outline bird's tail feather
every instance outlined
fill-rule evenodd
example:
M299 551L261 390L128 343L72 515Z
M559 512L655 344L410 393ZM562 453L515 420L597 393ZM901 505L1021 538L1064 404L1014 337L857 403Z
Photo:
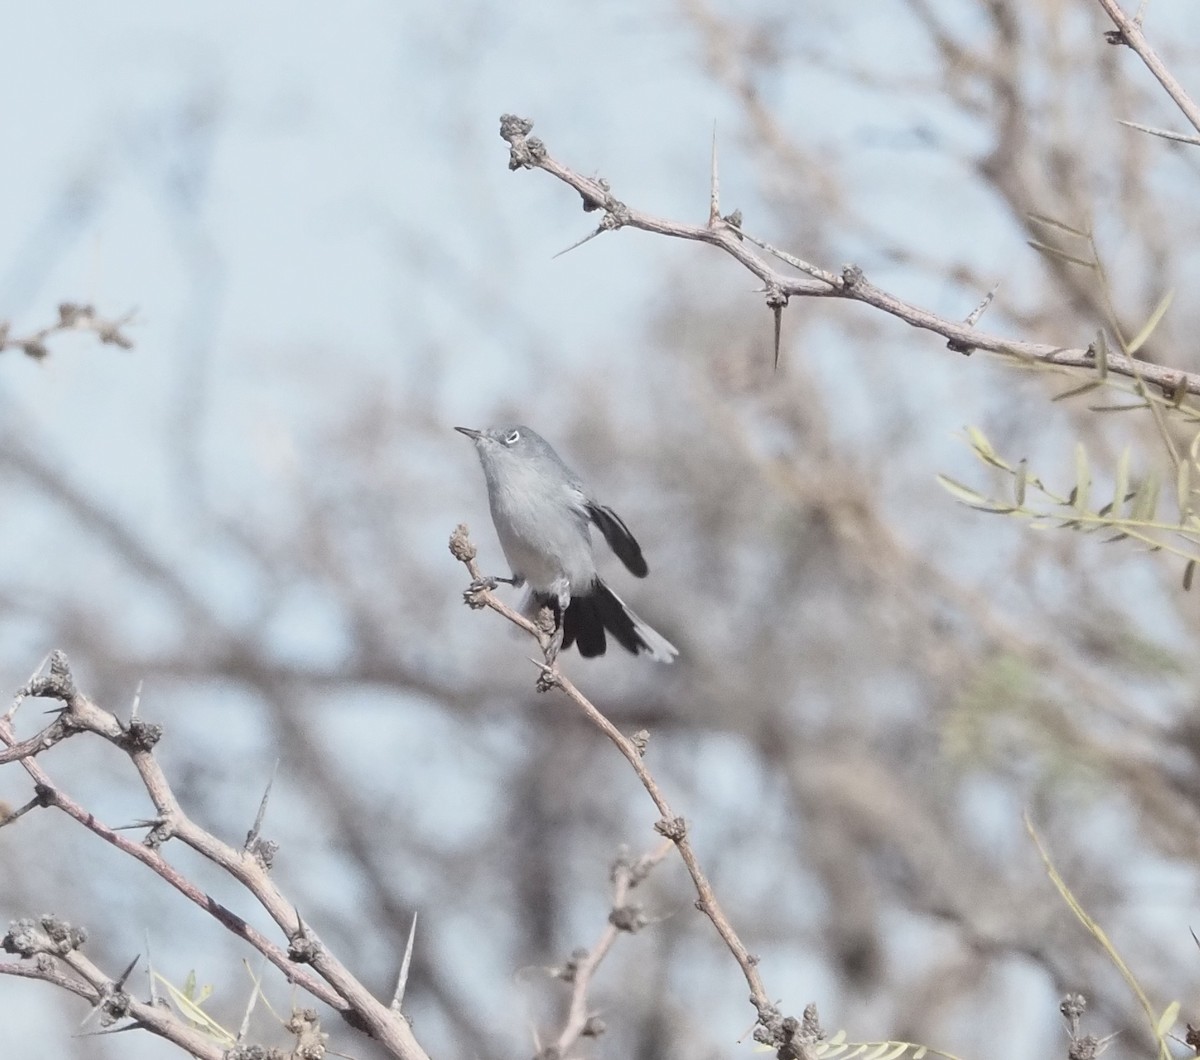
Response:
M583 657L593 657L605 654L607 645L606 630L625 649L635 654L647 654L656 661L670 663L678 654L678 650L627 606L602 580L597 579L588 594L573 595L562 619L563 639L562 646L564 650L575 643ZM555 606L556 602L548 597L538 600Z

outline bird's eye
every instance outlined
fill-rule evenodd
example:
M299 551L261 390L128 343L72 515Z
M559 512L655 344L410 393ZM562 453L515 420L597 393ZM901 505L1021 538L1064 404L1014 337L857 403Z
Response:
M507 434L504 439L505 444L509 446L515 445L520 439L520 432L514 429Z

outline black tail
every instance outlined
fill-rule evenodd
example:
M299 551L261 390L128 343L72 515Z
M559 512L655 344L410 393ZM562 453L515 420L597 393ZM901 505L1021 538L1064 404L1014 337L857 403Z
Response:
M573 596L562 620L563 632L562 649L568 649L573 643L577 643L580 654L585 657L592 657L604 655L607 646L604 620L598 607L596 595Z
M677 653L675 648L634 614L602 580L596 579L589 594L573 596L562 619L563 636L562 647L565 651L575 642L581 655L589 658L605 654L607 646L606 631L625 649L635 654L647 653L660 661L669 662Z

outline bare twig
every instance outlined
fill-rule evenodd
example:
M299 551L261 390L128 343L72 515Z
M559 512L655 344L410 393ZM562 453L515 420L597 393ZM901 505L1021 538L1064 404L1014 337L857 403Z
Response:
M1087 1006L1087 999L1083 994L1066 994L1060 1003L1059 1010L1066 1022L1069 1041L1068 1057L1072 1060L1087 1058L1093 1060L1101 1055L1117 1036L1115 1032L1101 1039L1093 1034L1080 1034L1082 1018Z
M674 844L689 873L698 896L696 907L708 917L738 964L750 989L750 999L756 1010L759 1025L755 1032L757 1040L779 1045L787 1036L786 1021L770 997L757 967L757 958L750 954L721 907L690 842L686 822L674 812L665 794L644 762L637 743L622 733L558 668L556 663L534 663L540 668L539 689L559 688L580 708L588 719L609 738L630 764L661 816L654 829ZM503 604L490 589L479 587L483 580L475 559L476 551L469 539L466 525L459 524L450 540L451 553L467 568L472 580L472 590L466 594L473 608L488 607L542 641L545 635L524 618Z
M0 753L0 765L19 760L32 757L53 746L72 733L62 717L56 719L38 733L18 743L13 743ZM8 718L0 719L0 725L9 726Z
M543 666L543 674L550 683L560 688L584 712L585 716L611 740L630 764L661 815L655 829L674 843L691 877L698 896L697 908L708 917L736 960L751 991L751 1001L757 1010L760 1024L768 1030L780 1015L767 990L757 967L757 958L751 955L723 911L692 847L684 819L674 813L665 795L638 752L636 746L554 666Z
M673 845L668 839L653 851L632 863L624 855L614 863L612 875L613 887L611 912L607 923L600 937L590 950L577 951L559 975L573 985L566 1021L555 1043L556 1055L565 1056L581 1037L597 1035L601 1028L589 1011L588 993L595 972L622 932L633 930L627 911L628 895L669 852Z
M140 959L140 955L134 957L129 963L124 970L111 985L108 992L108 996L122 992L125 983ZM94 1017L99 1014L104 1006L106 997L102 996L96 1003L80 1023L80 1027L84 1026Z
M40 796L35 795L33 799L29 800L26 804L15 810L10 810L6 812L0 811L0 827L4 827L12 824L23 815L34 809L41 808L45 808L45 804L42 800Z
M80 952L79 947L86 940L86 933L52 917L42 917L38 922L31 919L15 922L3 940L3 948L22 957L21 962L0 962L0 974L43 980L90 1001L105 1026L127 1019L133 1022L128 1026L143 1028L177 1045L199 1060L221 1060L227 1054L225 1045L184 1022L168 1008L136 1000L124 990L124 980L132 970L132 965L115 981Z
M730 224L708 227L667 220L635 209L617 199L605 183L579 174L553 158L542 141L529 135L533 122L505 114L501 119L501 135L510 145L510 168L543 169L579 192L586 210L604 209L610 230L628 227L666 236L705 243L718 247L763 281L770 308L778 313L789 297L834 298L858 302L880 310L916 328L942 336L955 351L983 350L1020 361L1066 368L1094 369L1095 355L1091 346L1071 347L1021 341L978 330L962 321L950 320L901 299L871 284L857 266L845 265L837 274L788 254ZM1200 394L1200 376L1118 354L1110 354L1107 365L1108 372L1172 389L1183 386L1187 393ZM754 250L755 246L806 274L802 278L780 272Z
M4 720L11 721L22 704L29 695L29 690L36 679L44 672L50 658L48 653L32 673L26 683L15 695L12 703L3 716Z
M473 575L473 583L464 594L464 601L475 610L487 606L495 610L537 640L544 654L548 654L552 644L552 636L541 630L531 621L505 604L490 590L486 588L487 580L480 573L476 562L477 550L469 538L469 528L464 524L459 524L450 540L450 548L453 555L467 566Z
M158 814L144 844L131 842L57 788L35 760L25 756L20 763L34 781L42 804L61 810L83 826L147 866L233 932L248 941L289 979L343 1014L354 1025L366 1030L394 1055L405 1060L428 1060L407 1023L377 999L326 949L306 925L298 932L295 907L275 886L264 863L252 853L231 847L193 822L179 804L151 749L161 736L161 728L138 721L126 725L78 691L64 655L56 651L50 655L49 676L30 682L30 695L57 698L65 707L61 720L73 729L91 732L103 737L128 754ZM291 939L286 953L247 923L204 893L158 853L157 847L174 837L223 869L246 888ZM10 724L0 720L0 743L12 746L16 743ZM316 979L299 966L308 963L325 982Z
M21 336L11 335L9 322L0 321L0 352L11 349L19 349L28 356L39 360L45 358L49 352L47 341L52 336L69 331L87 331L95 333L103 343L115 345L123 349L131 349L134 342L122 331L134 318L133 312L112 320L101 317L91 305L68 303L58 305L59 319L56 323Z
M346 1010L349 1005L325 985L291 962L285 952L230 910L216 902L164 859L156 849L132 841L121 835L119 830L108 826L55 785L47 773L36 762L26 759L21 763L35 782L39 795L36 805L58 809L112 845L146 865L193 902L210 913L224 926L256 948L291 981L339 1010ZM0 724L0 743L11 743L13 734L6 724Z
M1127 44L1136 53L1172 99L1191 125L1200 133L1200 109L1167 68L1146 38L1141 28L1140 16L1132 17L1126 14L1115 0L1097 0L1117 28L1117 32L1109 36L1109 41L1114 44Z

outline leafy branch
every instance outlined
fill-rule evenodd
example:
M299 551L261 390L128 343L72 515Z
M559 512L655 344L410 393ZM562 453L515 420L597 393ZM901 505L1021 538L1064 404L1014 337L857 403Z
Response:
M1074 483L1066 494L1048 487L1041 477L1031 472L1025 459L1013 463L1001 456L979 428L967 428L967 439L977 459L1012 479L1009 497L989 494L966 485L943 473L937 479L954 498L977 510L992 514L1009 515L1027 519L1034 528L1070 529L1086 533L1109 531L1108 542L1131 539L1154 551L1164 551L1187 561L1184 586L1189 587L1196 562L1200 562L1200 517L1196 510L1196 480L1200 473L1200 432L1194 437L1186 456L1179 457L1175 477L1176 521L1158 515L1164 484L1161 475L1152 471L1136 482L1132 478L1130 449L1126 448L1118 459L1108 500L1101 504L1093 485L1092 465L1083 442L1075 446Z
M838 1031L828 1039L820 1042L813 1049L819 1060L899 1060L904 1056L912 1060L923 1060L927 1057L938 1057L944 1060L962 1060L953 1054L928 1047L914 1042L894 1041L848 1042L845 1031Z

